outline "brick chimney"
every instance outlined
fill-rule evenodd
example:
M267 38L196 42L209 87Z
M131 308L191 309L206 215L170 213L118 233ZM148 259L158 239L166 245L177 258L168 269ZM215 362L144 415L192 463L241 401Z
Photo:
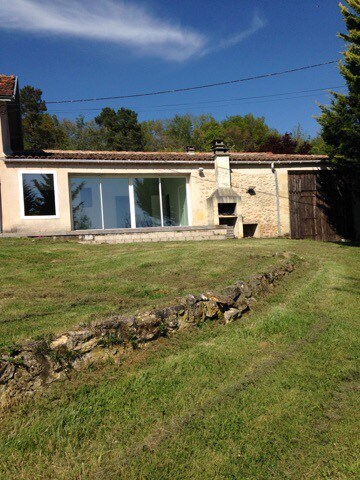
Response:
M17 77L11 76L0 75L0 158L10 154L14 151L19 151L23 150L23 142L21 120L20 106L19 89Z

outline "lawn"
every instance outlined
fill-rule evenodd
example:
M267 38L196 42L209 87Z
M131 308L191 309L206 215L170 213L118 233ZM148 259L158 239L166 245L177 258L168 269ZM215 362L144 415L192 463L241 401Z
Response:
M50 329L62 328L106 311L120 311L165 303L180 294L223 286L278 261L278 252L293 252L303 257L301 264L271 295L258 301L251 312L239 321L225 326L212 324L159 341L147 348L129 353L120 365L106 364L72 375L71 380L55 384L40 397L35 397L2 414L0 434L0 478L9 479L237 479L359 479L359 410L358 406L359 376L359 249L355 246L283 240L265 240L117 246L93 246L20 240L2 244L3 293L2 316L2 330L8 340L46 331L46 322L51 321ZM57 284L62 295L52 291Z
M256 251L237 248L233 242L206 242L115 245L85 245L74 242L56 242L43 239L2 239L0 245L0 347L21 339L64 330L83 322L104 318L112 314L121 314L173 302L176 297L189 293L199 293L209 289L221 288L237 280L277 263L281 259L274 257L274 253L284 251L283 247L263 249Z

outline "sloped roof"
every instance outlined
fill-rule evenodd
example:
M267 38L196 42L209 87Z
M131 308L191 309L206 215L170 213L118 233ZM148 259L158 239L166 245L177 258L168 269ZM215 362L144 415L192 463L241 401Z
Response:
M10 75L10 76L0 74L0 98L12 98L15 94L16 81L16 77L14 75Z
M202 152L191 154L184 152L137 152L115 151L82 151L60 150L42 150L44 151L16 152L8 156L9 158L30 159L66 160L72 161L83 160L114 161L122 161L126 162L130 161L145 162L143 163L182 161L190 162L205 161L212 161L214 156L213 153Z
M179 162L184 163L213 162L215 155L211 152L199 152L195 153L177 152L137 152L115 151L97 151L44 150L40 151L33 151L15 152L7 157L8 159L27 160L67 161L76 163L79 160L83 162L88 160L94 162L150 163ZM312 162L326 161L329 158L325 155L274 154L267 152L235 152L229 154L231 162L238 163L245 162L250 163L265 162Z

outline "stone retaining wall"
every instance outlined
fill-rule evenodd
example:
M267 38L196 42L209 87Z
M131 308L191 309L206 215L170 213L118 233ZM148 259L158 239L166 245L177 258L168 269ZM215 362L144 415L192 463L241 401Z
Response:
M215 226L203 228L199 227L177 228L172 227L166 228L166 227L146 229L138 229L119 233L117 232L104 234L101 232L79 235L80 242L101 243L121 243L144 242L177 241L225 240L227 236L227 230L226 226Z
M137 348L162 336L167 336L179 330L196 326L208 320L224 323L235 321L250 309L255 297L265 294L271 290L276 282L294 270L294 263L288 260L277 267L272 268L268 273L252 276L248 282L239 281L223 290L220 294L209 292L199 295L189 295L181 300L175 305L130 316L117 316L100 323L93 323L88 326L64 333L58 336L29 342L14 346L5 354L0 357L0 406L5 407L30 395L56 380L66 377L72 369L79 370L91 363L121 356L127 348Z

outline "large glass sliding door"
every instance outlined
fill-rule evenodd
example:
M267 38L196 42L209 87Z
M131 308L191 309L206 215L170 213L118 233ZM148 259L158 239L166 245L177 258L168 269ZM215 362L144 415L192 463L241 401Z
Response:
M77 176L70 179L73 222L73 228L77 230L96 229L137 228L165 226L188 226L188 220L186 178L134 178L130 179L121 177L91 176Z

